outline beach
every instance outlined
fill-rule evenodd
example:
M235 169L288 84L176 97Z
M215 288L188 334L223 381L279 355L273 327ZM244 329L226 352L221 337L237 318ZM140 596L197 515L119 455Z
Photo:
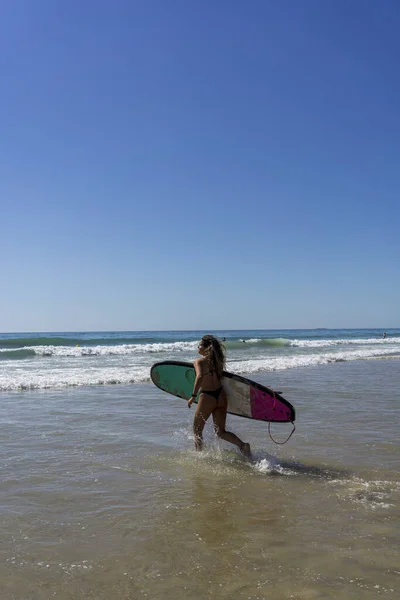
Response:
M380 331L314 331L302 332L218 332L227 336L228 368L278 390L296 409L296 431L286 445L275 445L269 437L267 424L228 415L228 428L250 443L254 453L248 461L233 446L216 440L209 424L206 428L204 452L194 453L191 426L194 411L186 408L185 401L162 393L148 380L149 365L163 359L193 360L198 339L196 332L144 334L106 334L52 335L52 339L32 334L1 336L4 359L0 361L1 543L1 600L154 599L284 599L307 600L316 598L355 599L396 598L399 593L399 538L400 462L398 429L400 397L400 331L392 331L384 341ZM285 440L291 429L290 424L271 424L271 433L276 440Z
M0 327L0 600L371 600L400 598L400 281L396 259L400 255L399 182L400 130L399 108L400 2L164 2L149 2L1 2L0 11L2 69L0 167L2 205ZM202 446L200 421L211 411ZM225 345L226 365L219 345L208 333Z

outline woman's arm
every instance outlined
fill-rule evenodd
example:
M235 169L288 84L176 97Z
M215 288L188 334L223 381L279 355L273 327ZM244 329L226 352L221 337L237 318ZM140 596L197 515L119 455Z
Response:
M194 365L196 376L192 395L188 401L188 407L190 408L191 405L194 401L198 393L201 388L201 381L203 377L203 363L202 359L198 359L194 361Z

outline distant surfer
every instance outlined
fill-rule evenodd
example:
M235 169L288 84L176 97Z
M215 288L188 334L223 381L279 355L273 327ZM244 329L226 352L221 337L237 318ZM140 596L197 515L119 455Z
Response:
M385 331L383 334L383 339L386 339L387 338L387 334Z
M244 455L250 456L250 445L244 442L233 433L226 431L227 401L227 396L221 384L221 380L225 362L224 347L218 339L211 335L204 335L198 347L198 352L203 357L194 361L196 376L193 392L188 402L189 409L198 395L198 401L193 426L195 446L196 450L201 450L203 446L203 429L211 414L213 418L215 432L218 437L237 446Z

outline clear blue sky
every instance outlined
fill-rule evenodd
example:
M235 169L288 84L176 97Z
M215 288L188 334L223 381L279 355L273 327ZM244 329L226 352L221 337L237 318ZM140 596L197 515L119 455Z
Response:
M0 190L1 212L0 259L0 331L334 327L400 327L400 3L396 0L270 0L171 0L103 1L4 0L0 7Z

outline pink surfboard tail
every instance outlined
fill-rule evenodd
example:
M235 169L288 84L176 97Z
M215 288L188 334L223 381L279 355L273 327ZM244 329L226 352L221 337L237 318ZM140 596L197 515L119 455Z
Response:
M251 385L250 390L251 414L252 418L262 420L281 422L286 422L291 421L291 412L288 406L278 398L280 397L271 390L271 394L252 386Z

